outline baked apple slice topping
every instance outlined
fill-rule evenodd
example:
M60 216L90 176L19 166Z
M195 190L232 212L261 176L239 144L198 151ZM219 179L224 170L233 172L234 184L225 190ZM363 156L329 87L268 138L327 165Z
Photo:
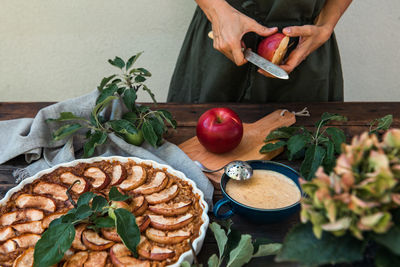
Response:
M104 237L109 240L116 242L122 242L122 241L116 230L115 226L114 228L101 228L101 232Z
M34 247L37 242L40 238L41 236L37 234L25 234L21 235L12 239L13 241L17 243L18 247L23 248Z
M66 193L67 187L58 184L46 182L39 182L34 186L33 191L34 193L43 195L46 194L51 195L54 199L64 201L68 200L68 197Z
M127 178L127 174L126 170L122 165L118 164L112 167L111 178L110 186L111 184L111 186L120 184L121 183Z
M148 208L148 204L144 196L141 195L141 196L136 197L132 199L131 207L131 211L133 212L135 216L139 216L143 214L147 209Z
M94 231L90 230L84 230L82 234L82 241L84 245L88 248L92 250L100 251L101 250L105 250L111 247L111 246L115 243L111 241L103 238L98 235L99 234Z
M150 262L137 259L133 257L131 257L131 252L124 245L119 243L119 244L112 245L114 246L110 249L110 257L113 264L117 267L150 267Z
M156 173L153 179L147 184L145 184L133 190L134 193L139 194L144 194L146 195L161 191L165 188L168 182L168 178L164 172L156 172Z
M93 188L100 190L104 188L110 183L110 179L107 174L100 169L100 168L95 167L91 167L87 169L86 169L83 175L91 180L91 184Z
M20 194L15 201L17 207L22 209L25 208L35 208L51 212L54 212L56 209L56 205L54 200L50 198L38 195L24 194Z
M163 203L154 205L151 205L147 208L151 211L157 214L167 216L171 216L180 215L186 213L189 209L191 205L192 201L182 201L177 203L167 204Z
M72 248L80 250L87 250L87 248L82 242L82 234L85 229L86 229L86 225L85 224L81 224L77 226L75 230L75 236L71 246L72 246Z
M7 254L13 252L17 250L17 244L11 239L9 240L8 240L1 245L0 246L0 253L5 254Z
M32 221L34 222L21 223L13 225L12 224L13 229L14 229L20 233L29 233L40 234L44 232L44 228L42 226L42 222L40 221Z
M190 231L186 231L180 230L167 232L161 231L153 228L149 228L146 230L146 234L147 238L155 242L163 244L177 244L190 237L191 235Z
M149 195L148 195L145 197L148 203L153 204L157 204L166 202L174 198L178 193L179 192L178 188L179 187L175 184L170 187L160 192Z
M35 209L26 209L22 210L19 210L11 212L6 213L0 216L0 224L4 226L10 225L16 222L21 221L33 221L42 220L44 216L44 215L43 211Z
M12 227L8 226L6 227L4 227L0 229L0 242L3 242L15 236L16 235L14 229Z
M32 247L24 251L15 261L13 265L13 267L31 267L33 266L34 258L34 248Z
M84 265L84 267L101 267L106 265L108 254L106 251L93 251L89 253L88 258L85 262Z
M83 267L89 256L89 253L85 251L80 251L82 252L78 252L71 257L64 263L63 267Z
M155 228L161 230L176 230L181 228L190 223L193 219L193 215L189 213L179 217L166 217L159 215L149 215L151 221L150 225Z
M73 185L71 184L75 183L72 188L71 190L77 194L81 194L89 190L89 184L84 178L77 176L70 172L65 172L60 175L60 181L68 185ZM78 180L79 180L79 184L74 182Z
M151 222L150 217L146 215L147 216L141 216L136 218L136 223L139 228L140 232L144 232L147 229Z
M142 237L141 236L141 240L137 248L137 251L139 255L143 257L152 260L161 261L175 256L175 252L168 248L165 248L150 244L150 243L146 238Z
M56 213L50 214L50 215L45 217L42 221L41 224L42 222L42 228L46 229L47 228L48 228L50 224L53 220L57 219L62 216L66 214L66 212L58 212Z
M130 171L127 178L120 184L119 183L119 187L123 190L131 190L136 188L145 183L147 176L147 174L144 168L140 166L133 166Z

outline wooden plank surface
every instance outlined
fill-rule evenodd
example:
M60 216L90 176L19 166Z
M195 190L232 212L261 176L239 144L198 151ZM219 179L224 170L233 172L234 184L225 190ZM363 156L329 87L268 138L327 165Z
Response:
M170 110L177 120L179 125L176 131L170 131L165 139L176 144L182 143L195 135L195 127L198 119L203 112L210 108L220 106L229 107L236 111L244 122L249 123L254 122L277 109L283 108L292 111L300 111L306 106L311 113L311 117L298 117L295 125L302 125L311 128L324 112L337 113L344 115L348 117L348 122L334 123L341 126L344 131L348 140L353 136L367 130L369 122L374 119L389 114L393 114L394 118L393 127L400 127L400 103L316 103L256 104L172 104L159 104L157 108L161 108ZM248 221L244 218L236 215L232 218L234 222L234 227L243 233L248 233L255 237L267 237L275 241L280 242L291 227L298 223L298 216L297 214L283 222L272 224L258 224ZM0 120L15 119L27 117L33 118L39 109L52 103L40 102L36 103L0 103ZM15 169L26 165L23 157L18 157L0 166L0 197L2 197L9 189L15 185L12 173ZM198 257L201 263L205 263L210 256L218 251L216 243L211 233L208 232L201 252ZM273 262L273 257L267 258L259 258L252 261L248 266L295 266L292 264L277 264ZM298 169L300 162L288 162L284 155L280 155L276 160L283 163ZM214 201L219 200L222 196L220 191L216 190L214 194ZM214 219L212 213L210 213L210 220Z

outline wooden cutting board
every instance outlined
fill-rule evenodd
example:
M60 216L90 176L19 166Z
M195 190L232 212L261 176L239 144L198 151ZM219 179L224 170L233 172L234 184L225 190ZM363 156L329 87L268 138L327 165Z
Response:
M269 160L280 154L284 150L282 149L266 154L259 153L259 151L264 144L264 139L271 131L284 126L289 126L295 123L295 115L289 112L284 112L282 115L282 110L277 110L253 123L244 123L244 134L241 143L232 151L222 154L215 154L207 151L199 142L196 136L195 136L179 145L180 148L193 160L199 161L205 166L210 169L217 169L234 160ZM222 171L205 175L213 182L214 186L219 187Z

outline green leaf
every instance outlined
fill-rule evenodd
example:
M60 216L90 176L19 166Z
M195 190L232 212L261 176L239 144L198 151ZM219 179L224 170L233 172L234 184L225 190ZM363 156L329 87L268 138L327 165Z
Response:
M180 266L181 267L191 267L191 264L187 261L183 261Z
M323 163L324 170L326 173L330 173L333 169L335 167L336 161L334 143L332 142L327 142L323 144L326 148L326 154L324 158Z
M96 227L101 228L110 228L115 227L115 221L111 218L107 216L108 217L99 217L95 219L94 218L94 222L96 226Z
M263 146L260 150L260 153L266 153L274 151L283 147L287 144L286 143L285 141L279 141L275 143L268 143Z
M39 241L36 243L34 253L34 267L51 266L59 262L63 257L65 252L70 248L75 236L75 230L73 224L67 224L63 223L47 229L43 234Z
M219 225L223 227L224 228L225 228L227 235L229 235L231 231L231 227L233 224L232 220L230 219L225 220L219 221Z
M228 236L228 241L225 250L224 256L229 256L230 252L235 248L236 248L239 243L240 240L242 235L241 234L238 230L232 229L230 229Z
M289 152L289 160L292 160L295 155L306 147L306 144L311 140L304 135L295 135L291 137L290 137L288 141L287 142L287 148Z
M119 208L114 211L116 218L116 224L117 232L125 246L130 250L135 257L137 257L137 253L136 248L139 243L140 239L140 232L135 220L135 216L129 211L125 209Z
M92 113L91 113L95 120L97 119L100 112L106 107L107 107L110 102L119 98L116 96L108 96L101 102L97 103L95 107L93 108Z
M112 80L116 75L112 75L108 77L104 77L102 80L100 84L97 88L100 92L102 91L104 87L108 84L108 82Z
M97 146L105 143L107 139L107 133L105 132L96 131L96 132L92 134L89 140L84 145L84 157L86 158L92 156Z
M77 203L78 207L84 205L88 205L92 199L92 198L96 196L94 193L89 191L90 192L86 192L79 196Z
M76 124L67 124L61 127L53 133L53 139L57 141L62 139L74 133L78 130L82 128L82 125L78 123L74 123Z
M219 259L221 260L224 254L226 243L227 245L228 238L224 229L222 229L220 225L215 222L213 222L213 223L209 225L209 227L212 231L216 240L218 246L219 252Z
M363 259L363 254L365 247L365 243L356 239L349 235L338 237L326 232L323 233L321 239L317 239L313 233L311 224L297 224L286 236L283 245L275 260L279 262L284 262L288 261L297 262L301 265L314 266L328 264L333 264L359 261Z
M301 175L307 180L311 179L314 175L319 166L321 165L324 159L326 152L326 151L322 146L314 145L313 145L308 147L306 151L304 160L300 168Z
M145 80L146 82L146 78L140 75L139 75L135 77L135 82L140 83L144 82Z
M122 119L124 119L132 123L135 123L138 119L138 117L136 113L131 111L128 112L127 111L124 115L123 113Z
M85 205L82 205L77 208L76 215L75 215L78 220L83 220L91 216L93 213L92 209L87 204L83 204Z
M113 60L109 59L108 62L112 65L121 69L125 66L125 62L119 57L115 57L115 59Z
M127 63L126 64L126 70L129 70L137 60L142 54L144 52L139 52L139 53L135 55L128 59Z
M122 119L121 120L117 120L111 121L109 123L112 129L116 132L121 134L125 134L129 133L132 134L136 134L138 133L138 129L134 126L134 124L129 121Z
M326 128L326 133L331 137L329 138L333 141L335 148L335 152L338 154L342 153L341 152L341 145L346 142L346 137L344 133L341 129L333 127L328 127L330 128Z
M254 253L253 257L261 257L266 256L275 255L278 253L282 246L282 244L278 243L272 243L268 244L264 244L260 245L257 251L257 252Z
M147 77L151 77L152 75L147 69L141 68L137 68L137 69L141 74L143 76Z
M91 209L95 212L101 212L105 206L106 207L108 204L108 202L104 197L100 196L96 196L93 198L92 205Z
M375 266L378 267L396 267L400 266L400 257L397 256L392 253L388 250L381 247L380 247L375 257Z
M149 88L144 84L143 85L143 90L147 92L151 98L154 103L157 104L157 102L155 98L155 96Z
M251 236L247 234L243 235L242 235L240 240L238 246L230 252L230 254L229 261L227 265L229 267L240 267L249 262L252 257L253 251L253 247L251 239Z
M97 98L96 101L96 105L102 102L110 96L114 96L115 94L118 91L118 87L115 83L111 84L104 89Z
M177 124L176 120L175 120L170 112L166 110L158 110L157 112L161 114L164 119L174 128L176 128Z
M390 128L393 121L393 115L389 114L381 118L376 119L372 121L369 123L370 127L370 131L369 129L370 134L375 134L380 132L378 131L384 131L389 129Z
M82 117L79 117L75 115L71 112L61 112L59 118L55 119L50 118L45 121L48 122L57 122L75 120L85 120L86 122L86 119Z
M163 139L163 135L165 131L164 123L159 121L156 117L152 118L151 118L148 120L152 126L154 131L157 136L157 145L159 145L161 144Z
M371 238L383 246L384 246L391 251L391 252L400 256L400 227L398 226L394 226L390 228L390 229L387 233L381 234L371 233Z
M208 267L216 267L220 266L220 263L217 255L215 254L213 254L208 260Z
M158 139L157 135L154 130L150 122L149 121L145 121L143 124L142 128L143 132L144 139L151 145L154 147L157 147L157 143Z
M135 89L131 88L130 88L126 90L122 98L125 105L130 111L134 110L135 106L135 104L137 97Z
M131 196L122 194L121 191L120 193L116 187L112 187L109 193L109 200L114 201L124 201L131 198Z
M347 121L347 117L338 114L334 114L326 112L322 114L321 119L314 125L317 127L321 127L325 125L329 122L334 120L335 121Z
M300 127L296 127L292 126L293 127L282 127L269 133L265 140L265 142L269 142L278 139L288 139L301 129Z

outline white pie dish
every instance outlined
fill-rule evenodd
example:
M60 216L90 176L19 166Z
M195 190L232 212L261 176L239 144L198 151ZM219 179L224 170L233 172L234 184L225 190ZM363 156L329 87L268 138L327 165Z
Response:
M40 178L44 175L52 172L60 167L73 167L81 163L92 163L100 161L118 161L122 163L125 163L131 160L139 164L143 163L157 169L165 169L169 173L187 182L192 186L194 194L198 194L200 203L203 209L201 216L203 222L200 227L199 231L199 236L194 240L192 244L194 250L197 255L200 251L204 241L209 222L208 211L208 206L204 199L203 193L199 190L194 182L186 177L183 173L174 169L170 165L161 164L151 160L145 160L135 157L128 157L112 156L110 157L95 157L87 159L80 159L65 163L60 164L48 169L39 172L33 176L25 179L15 187L9 190L6 194L4 198L0 200L0 206L5 205L12 195L22 189L26 185L31 183ZM183 261L187 261L191 263L194 259L192 251L188 250L180 255L179 259L168 267L179 267Z

